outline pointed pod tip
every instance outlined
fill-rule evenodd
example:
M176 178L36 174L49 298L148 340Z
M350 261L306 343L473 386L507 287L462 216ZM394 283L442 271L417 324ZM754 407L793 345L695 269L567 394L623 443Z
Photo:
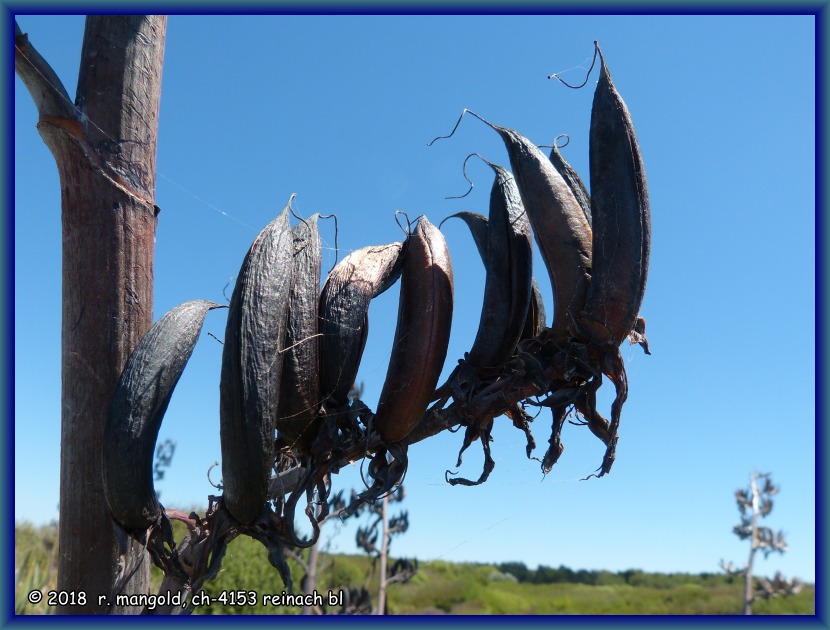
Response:
M599 83L604 79L611 82L611 77L601 49L599 46L597 40L593 43L595 44L596 54L599 56L601 65L600 70L600 76Z
M297 195L297 193L292 193L286 203L281 212L281 214L289 213L299 220L303 220L302 219L292 206L293 202Z
M182 303L166 312L163 317L169 317L171 320L181 314L187 314L195 319L204 318L208 311L220 308L227 308L228 306L214 302L210 300L200 299L196 299Z
M205 302L205 307L208 311L219 308L228 308L228 305L224 304L221 304L214 302L206 300L203 300L204 304Z
M495 124L486 119L472 110L466 109L463 111L472 115L500 133L503 131L506 131L506 129Z
M497 174L499 174L500 170L504 170L502 167L492 162L478 153L474 153L467 157L471 157L473 155L477 156L485 163Z
M421 234L425 233L429 229L434 227L433 225L425 215L420 215L416 220L417 222L416 231L420 231Z

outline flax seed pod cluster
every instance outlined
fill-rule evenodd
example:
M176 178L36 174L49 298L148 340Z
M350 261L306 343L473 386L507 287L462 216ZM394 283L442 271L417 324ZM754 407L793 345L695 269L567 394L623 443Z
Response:
M316 542L333 474L353 460L367 457L369 484L354 504L377 500L400 484L408 466L408 446L456 425L466 428L460 454L477 439L485 451L484 469L476 482L455 476L449 483L474 486L485 481L495 465L490 449L493 420L504 415L526 434L528 458L535 447L526 406L549 407L554 420L541 468L548 473L563 452L561 433L567 416L576 415L607 448L597 476L609 473L616 457L617 433L629 386L619 345L627 339L649 351L641 309L648 273L651 233L650 205L643 161L630 113L613 82L599 47L600 70L591 112L589 189L555 145L549 156L518 131L491 123L468 109L502 138L510 169L477 155L494 173L487 214L465 211L446 217L461 219L470 230L486 273L477 333L471 346L442 383L453 319L454 273L446 236L423 215L407 227L402 242L368 245L349 254L322 278L319 215L291 220L291 203L258 234L245 255L229 302L220 373L221 496L212 498L211 518L222 518L221 549L235 534L245 533L264 543L272 564L287 576L283 545L308 546ZM152 484L152 457L159 428L174 388L192 352L207 313L220 305L198 299L171 310L153 326L128 360L113 397L104 437L102 462L106 496L114 519L130 532L145 532L154 560L166 570L190 575L195 569L180 563L165 510L159 503ZM354 393L369 329L370 302L400 280L401 285L394 341L382 390L374 410ZM533 242L544 263L554 301L550 322L533 271ZM596 394L606 376L617 390L608 420L597 409ZM302 499L313 530L311 538L302 539L295 533L294 512ZM289 489L280 486L290 473L295 481ZM216 572L221 553L209 565Z

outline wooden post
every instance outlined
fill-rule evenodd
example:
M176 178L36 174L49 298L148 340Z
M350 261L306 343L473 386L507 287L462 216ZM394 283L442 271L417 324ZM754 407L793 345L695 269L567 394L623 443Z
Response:
M18 27L15 45L15 71L32 95L39 112L38 130L56 160L61 186L62 230L62 401L58 590L77 594L57 609L62 614L139 613L141 606L116 606L115 594L145 594L149 592L149 559L141 546L112 521L103 491L101 467L102 438L108 405L124 363L152 322L154 238L158 212L154 204L158 113L166 27L166 16L89 16L86 23L76 100L73 104L61 82Z

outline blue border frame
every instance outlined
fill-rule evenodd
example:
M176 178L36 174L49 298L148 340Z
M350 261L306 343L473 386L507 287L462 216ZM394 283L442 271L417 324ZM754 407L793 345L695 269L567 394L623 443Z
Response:
M90 2L68 5L56 2L23 2L3 3L0 22L4 39L13 42L13 18L16 13L41 14L52 13L61 14L159 12L171 14L209 13L216 14L446 14L666 14L812 15L816 16L816 229L816 437L816 532L827 532L827 476L830 470L821 452L827 452L827 428L822 422L827 416L825 391L830 389L825 369L828 346L824 325L827 315L826 271L830 255L822 247L827 241L827 180L830 176L827 166L827 41L830 11L826 0L788 4L740 2L721 4L710 2L687 2L665 6L659 4L595 2L578 3L523 2L509 5L480 2L386 4L365 2L348 4L331 2L298 3L248 2L239 5L144 2L119 3L115 9L102 2ZM0 313L0 348L14 349L12 310L14 208L11 99L7 96L14 93L14 79L9 46L4 44L2 53L5 69L3 109L3 167L0 179L4 212L0 216L0 297L3 307ZM0 442L4 472L0 499L4 514L13 515L14 434L12 353L6 351L0 359L0 400L4 401ZM816 604L815 617L724 617L724 623L789 627L805 625L827 627L827 547L823 538L817 535ZM579 618L516 616L509 623L589 626L594 624L647 625L681 625L722 623L708 617L684 616L625 617L585 616ZM0 539L5 565L0 573L3 607L1 625L47 623L50 618L14 617L13 529L1 528ZM389 619L365 617L339 618L338 622L309 619L301 623L315 626L334 623L388 623ZM228 623L225 618L200 617L188 617L193 623ZM475 617L475 625L505 624L502 618ZM395 617L395 624L423 623L424 618ZM79 617L84 622L110 623L109 618ZM120 623L146 623L146 618L121 618ZM466 617L453 617L445 623L455 626L466 621ZM430 624L444 624L431 617Z
M817 532L827 531L827 487L829 467L826 460L821 457L822 451L827 454L827 428L824 423L827 417L826 386L828 382L825 369L828 352L825 326L827 311L826 272L828 265L828 256L822 245L828 241L826 213L828 205L826 180L827 170L827 71L826 61L828 52L827 37L830 15L827 4L823 4L817 15L816 24L816 133L817 141L815 181L816 185L816 284L816 458L817 465L816 502ZM826 539L817 535L816 546L817 561L816 582L816 616L827 626L827 554Z

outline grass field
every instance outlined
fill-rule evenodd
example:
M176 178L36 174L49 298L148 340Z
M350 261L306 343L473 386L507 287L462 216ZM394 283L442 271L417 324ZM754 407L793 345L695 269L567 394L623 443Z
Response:
M520 571L523 565L459 564L438 561L421 563L417 573L408 583L392 585L389 590L388 613L402 615L452 614L461 615L733 615L741 613L742 586L740 579L720 574L656 574L633 570L621 573L601 572L574 572L563 567L532 572ZM240 538L231 543L217 579L206 585L205 592L213 598L238 589L256 592L258 605L232 606L217 602L196 608L195 614L300 614L296 606L261 606L264 595L280 595L286 590L277 573L270 565L260 544L247 538ZM55 566L57 535L55 528L17 524L15 530L15 571L16 577L15 610L16 614L47 614L53 612L43 604L31 605L25 596L34 588L44 591L56 588ZM322 555L317 589L326 595L329 590L337 592L344 586L365 587L376 597L377 581L370 559L364 556ZM755 602L753 612L759 615L815 615L815 588L807 584L797 596ZM302 576L293 564L294 582L298 585ZM154 568L154 587L160 583L161 573ZM571 577L588 583L561 581ZM549 583L532 583L535 578Z

